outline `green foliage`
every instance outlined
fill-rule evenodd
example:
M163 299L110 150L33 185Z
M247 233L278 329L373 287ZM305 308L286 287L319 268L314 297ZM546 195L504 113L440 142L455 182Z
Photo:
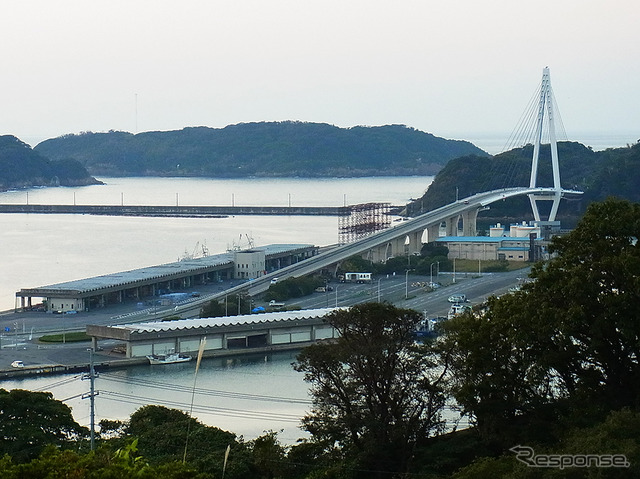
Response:
M496 260L498 261L483 262L482 267L482 272L504 272L509 271L510 266L509 261L505 260Z
M0 476L4 479L20 479L24 478L35 479L67 478L106 479L134 478L141 479L205 479L206 476L200 475L190 466L175 462L154 466L148 465L143 457L138 455L134 440L125 447L113 453L108 448L102 448L94 452L83 454L68 450L60 450L53 446L47 447L40 456L25 464L14 464L7 455L0 462Z
M400 125L369 127L340 128L325 124L286 121L238 124L219 129L201 127L165 132L150 132L133 135L124 132L92 133L65 136L40 143L35 149L53 159L74 158L82 162L91 172L107 175L200 176L227 177L266 176L340 177L345 176L414 175L434 175L450 158L470 154L485 154L469 142L447 140Z
M228 445L239 447L234 434L213 427L205 426L182 411L166 408L162 406L149 405L138 409L131 417L126 432L127 436L137 438L139 451L152 464L157 464L174 461L181 461L184 456L185 447L187 447L187 462L200 470L205 466L217 469L221 474L224 453Z
M200 318L221 317L226 316L228 311L229 305L227 302L226 306L224 301L213 300L208 302L203 305L200 311ZM235 304L235 308L231 308L231 311L237 311L237 303L233 303Z
M558 146L559 164L562 183L565 188L576 189L586 192L579 201L564 202L558 214L575 224L574 218L579 218L590 203L603 200L612 195L635 202L640 201L640 143L627 147L595 152L576 142L560 142ZM460 199L479 192L515 186L528 186L533 146L527 145L489 158L475 155L462 156L451 160L438 173L424 195L407 206L409 215L414 216L455 201L457 192ZM516 197L492 204L489 210L480 213L477 221L482 222L488 218L507 223L512 220L533 219L529 202L526 197ZM540 152L538 185L552 185L551 154L549 145L542 145Z
M556 256L547 263L536 265L531 274L533 281L514 294L491 298L483 311L453 319L445 325L446 334L443 349L451 361L453 376L456 381L453 393L459 404L476 419L481 433L500 448L524 438L537 441L552 440L560 433L558 426L562 421L573 425L598 419L612 409L637 406L640 402L640 366L637 360L640 355L640 322L640 247L640 205L614 199L592 204L576 229L566 236L554 239L550 249Z
M371 261L364 259L362 256L356 255L345 259L339 266L338 270L338 274L343 274L347 272L373 272L375 265Z
M84 332L68 332L63 334L44 335L37 339L41 342L50 343L75 342L81 342L90 341L91 337Z
M77 423L73 418L70 408L63 403L53 399L53 394L46 392L33 392L17 389L9 391L0 388L0 453L9 454L16 462L23 462L35 457L48 445L55 445L59 447L68 447L88 435L88 430Z
M277 433L273 431L269 431L247 444L252 451L253 462L257 477L263 477L267 478L278 477L282 477L286 472L287 467L286 460L286 450L280 443L277 437Z
M101 183L89 175L86 170L78 161L62 158L58 161L52 161L46 158L15 137L10 135L0 136L0 191L12 188L35 186L45 186L53 184L58 184L66 186L94 184Z
M269 289L265 292L265 298L268 302L269 300L284 301L293 298L299 298L313 293L316 288L325 284L322 278L314 276L303 276L305 277L289 278L282 280L275 284L270 285Z
M214 317L233 316L240 314L245 315L251 313L251 300L242 294L239 298L237 295L230 295L221 301L214 300L204 304L200 311L200 318ZM238 307L238 303L240 303L240 308Z
M440 429L440 411L444 404L444 397L429 347L417 348L413 340L413 333L422 316L415 311L400 309L385 303L367 303L354 306L349 311L337 311L330 314L328 320L340 333L338 341L331 343L318 343L304 349L297 358L296 369L305 373L305 380L311 384L312 410L303 420L304 427L312 434L314 440L331 449L335 443L361 468L371 471L405 472L419 442Z

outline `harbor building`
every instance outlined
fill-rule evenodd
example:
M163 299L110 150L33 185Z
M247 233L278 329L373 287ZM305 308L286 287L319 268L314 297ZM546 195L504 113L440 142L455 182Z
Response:
M182 353L193 354L199 350L201 339L206 338L203 356L229 355L256 352L291 349L298 349L319 340L335 339L337 331L324 320L330 312L344 308L322 308L305 310L273 312L246 315L150 322L109 326L86 325L86 333L91 337L94 350L98 348L100 340L116 340L122 342L126 358L143 358L149 355L165 355L171 353Z
M489 228L489 236L449 236L439 237L436 242L447 247L449 251L448 259L495 260L521 261L525 262L538 260L544 252L548 239L555 233L559 232L559 224L547 222L535 222L531 224L523 223L510 225L508 229L499 223Z
M248 250L234 251L197 258L187 258L181 261L143 268L33 288L24 288L16 293L16 311L33 308L33 297L41 300L46 311L62 313L88 311L128 301L141 301L158 298L178 292L192 290L201 285L234 279L251 280L316 255L320 249L316 246L307 244L273 244Z

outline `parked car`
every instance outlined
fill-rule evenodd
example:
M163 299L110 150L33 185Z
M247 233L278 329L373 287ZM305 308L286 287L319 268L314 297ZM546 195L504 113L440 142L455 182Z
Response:
M23 361L19 360L16 360L11 363L11 365L12 367L17 368L23 368L24 366L24 365Z

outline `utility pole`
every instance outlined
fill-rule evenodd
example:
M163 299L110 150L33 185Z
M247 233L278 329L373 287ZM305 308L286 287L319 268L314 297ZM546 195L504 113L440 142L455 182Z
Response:
M95 451L95 396L99 393L95 391L95 380L96 376L94 368L93 355L93 347L88 349L90 357L89 373L82 376L82 380L90 379L90 393L82 395L82 399L90 398L90 449Z

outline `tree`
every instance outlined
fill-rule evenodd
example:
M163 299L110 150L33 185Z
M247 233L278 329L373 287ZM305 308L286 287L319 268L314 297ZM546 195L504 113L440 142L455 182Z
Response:
M148 405L139 409L131 415L126 432L127 438L138 438L137 447L142 455L153 465L171 462L182 462L187 444L186 462L200 471L211 471L221 475L226 448L230 445L232 449L226 475L229 479L246 476L251 461L244 445L237 442L234 434L214 427L204 425L180 410L154 405Z
M637 408L640 403L640 279L640 205L611 198L605 202L592 204L579 224L570 234L554 239L549 247L554 259L534 266L531 275L534 280L517 293L490 300L483 311L452 320L445 326L446 336L444 347L452 362L452 375L456 380L454 395L459 404L476 418L482 431L495 438L509 436L528 418L528 433L553 434L554 416L561 415L565 421L582 421L590 417L598 419L609 411L627 406Z
M534 324L523 320L518 314L522 309L522 300L516 295L507 295L500 299L491 297L482 311L468 312L442 324L445 333L443 342L439 345L442 356L447 358L450 364L452 395L463 414L469 416L471 422L475 424L484 441L498 451L521 440L527 419L536 414L540 415L544 406L552 402L561 392L552 387L554 377L541 363L544 348Z
M73 418L70 408L60 401L55 400L50 392L34 392L17 389L9 391L0 388L0 452L8 454L17 462L22 462L35 457L48 445L55 445L59 447L71 446L75 441L88 437L88 429L79 425Z
M415 311L397 308L387 303L367 303L331 313L326 320L339 332L339 338L333 343L318 343L306 348L299 354L295 368L305 373L305 380L311 384L312 410L303 420L304 428L312 434L315 441L325 444L328 450L338 446L350 458L355 460L357 468L366 469L366 477L382 476L387 477L389 472L406 472L417 444L430 435L439 431L442 426L440 415L445 401L442 386L443 368L436 368L429 346L416 347L412 334L423 317Z
M201 475L193 468L180 462L171 462L151 467L142 456L138 455L135 440L115 452L103 447L97 450L81 454L75 451L58 449L52 445L44 449L40 456L24 464L14 464L9 456L0 459L0 477L9 479L20 478L40 479L51 478L85 478L106 479L121 478L154 479L158 478L167 479L203 479L208 476Z

